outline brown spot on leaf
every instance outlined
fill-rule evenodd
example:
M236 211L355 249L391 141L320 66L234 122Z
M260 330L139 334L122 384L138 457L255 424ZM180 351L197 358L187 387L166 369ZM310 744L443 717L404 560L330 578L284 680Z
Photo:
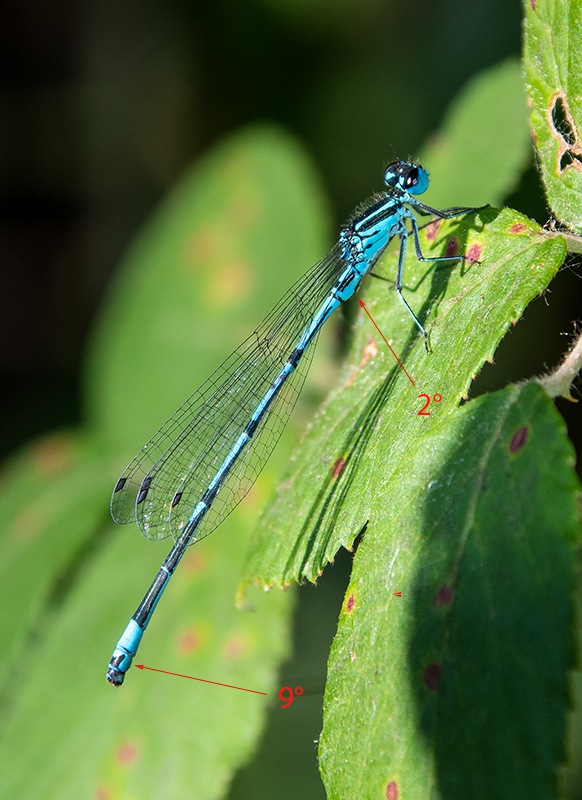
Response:
M346 462L344 458L339 458L335 463L332 472L332 476L334 479L340 476L343 471Z
M452 586L444 584L444 585L440 587L436 595L434 600L435 606L439 607L446 606L451 604L454 598L454 589Z
M215 271L206 289L206 297L213 309L222 309L230 307L244 298L250 295L252 288L253 269L250 263L244 259L231 257L227 262L224 258L220 269Z
M466 255L466 260L469 261L477 262L480 260L482 253L482 247L477 244L473 244L469 249Z
M222 245L224 238L224 225L219 221L208 221L199 227L186 242L184 250L184 263L188 270L199 272L203 271L211 265L219 264L223 255Z
M206 570L208 561L208 556L199 549L192 548L192 551L187 554L184 559L182 570L183 573L187 573L191 575L195 575Z
M441 224L441 220L435 220L426 226L425 233L426 237L428 241L432 241L436 239L437 234Z
M509 233L512 234L518 234L526 230L526 225L522 223L516 223L509 228Z
M351 594L348 598L348 599L346 603L346 609L347 613L351 613L351 612L355 606L355 598L353 594Z
M387 785L385 795L386 800L398 800L398 787L396 781L390 781Z
M196 650L200 643L200 636L194 628L191 628L181 635L178 639L178 651L182 654L188 654Z
M425 669L423 675L423 682L428 689L435 692L439 687L441 675L441 665L434 663L428 665Z
M119 764L124 767L130 767L137 761L138 755L138 749L135 743L127 741L129 742L122 743L118 749L116 754L116 758Z
M367 362L375 357L378 353L378 347L376 342L373 336L369 336L363 351L359 366L363 368Z
M42 476L51 477L62 473L71 466L72 460L72 454L71 443L67 437L58 435L48 437L35 445L31 453L33 458L34 465L37 470Z
M366 343L357 368L353 367L344 385L349 387L358 375L361 369L365 366L367 362L375 357L378 353L378 347L373 336L369 336Z
M246 644L244 640L241 636L232 636L226 643L225 652L228 659L239 659L246 651Z
M529 431L528 427L524 426L518 430L514 433L511 439L510 446L510 452L515 453L522 449L526 443L528 437Z
M459 251L459 247L457 239L454 237L452 237L448 240L445 253L446 257L453 257L457 255Z

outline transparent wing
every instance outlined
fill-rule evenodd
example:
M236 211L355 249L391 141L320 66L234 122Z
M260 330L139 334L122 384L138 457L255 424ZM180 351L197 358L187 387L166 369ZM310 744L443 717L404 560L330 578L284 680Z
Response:
M299 395L309 369L317 337L309 345L296 368L287 379L273 401L267 413L262 419L252 438L235 461L211 507L196 529L195 539L199 540L212 532L248 493L272 452L282 433ZM271 384L273 375L259 372L257 367L254 385L249 384L241 405L233 410L233 421L226 430L216 426L213 446L199 456L197 461L185 476L174 495L174 487L170 489L167 498L171 495L169 521L172 534L176 538L186 525L194 507L218 470L258 404ZM179 455L186 455L193 439L188 436L188 442ZM234 400L224 398L225 405L234 405ZM155 524L163 524L156 519Z
M290 288L250 337L246 339L174 414L143 447L120 476L111 497L111 514L117 523L127 523L135 519L144 537L160 540L171 534L170 517L173 531L178 532L202 495L282 366L345 266L340 247L336 244L329 253ZM307 352L287 381L223 486L202 527L206 536L229 513L250 488L276 444L301 389L311 358L311 353ZM172 511L172 502L178 492L182 492L179 502Z

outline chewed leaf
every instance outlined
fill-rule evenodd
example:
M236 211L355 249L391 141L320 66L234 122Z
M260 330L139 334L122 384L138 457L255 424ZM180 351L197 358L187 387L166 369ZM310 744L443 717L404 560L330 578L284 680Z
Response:
M398 353L415 386L393 358L366 314L359 315L353 345L339 387L324 405L297 452L271 506L265 511L247 568L248 577L261 583L282 585L305 577L314 581L341 546L349 547L368 519L374 504L397 469L406 464L408 448L430 428L431 421L454 411L484 362L492 358L502 337L536 295L541 294L564 259L565 245L561 237L550 237L534 223L513 211L486 209L457 220L429 225L423 232L422 243L424 254L465 253L479 261L429 269L410 253L405 264L405 294L429 332L432 351L428 356L389 282L375 280L365 298L367 308ZM418 397L423 393L431 397L437 393L443 399L433 406L432 416L418 415L424 401ZM376 269L389 278L395 276L395 252ZM413 472L404 479L414 481Z
M580 3L565 3L560 0L540 0L535 3L525 3L525 33L524 60L531 110L531 124L549 204L554 216L573 231L582 232L582 55L582 27L580 23Z

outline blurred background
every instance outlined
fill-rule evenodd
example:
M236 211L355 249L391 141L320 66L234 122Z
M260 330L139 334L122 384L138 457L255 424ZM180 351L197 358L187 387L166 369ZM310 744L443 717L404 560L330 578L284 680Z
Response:
M80 419L81 410L80 367L94 316L125 246L188 164L223 135L255 120L278 122L301 139L321 171L338 226L361 200L381 188L382 167L396 156L414 155L437 127L450 101L473 74L520 51L521 11L519 0L414 2L399 0L243 0L216 0L210 3L161 0L44 3L27 0L3 4L1 29L0 158L2 285L0 292L1 457L34 435ZM544 223L549 219L533 165L510 203Z

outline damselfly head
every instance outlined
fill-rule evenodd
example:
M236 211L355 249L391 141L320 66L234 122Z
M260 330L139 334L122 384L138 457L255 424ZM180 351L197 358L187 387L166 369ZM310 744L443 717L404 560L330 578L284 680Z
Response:
M410 162L398 161L389 165L385 172L384 180L387 186L400 189L408 192L414 195L422 194L428 188L429 180L428 172L421 166Z

